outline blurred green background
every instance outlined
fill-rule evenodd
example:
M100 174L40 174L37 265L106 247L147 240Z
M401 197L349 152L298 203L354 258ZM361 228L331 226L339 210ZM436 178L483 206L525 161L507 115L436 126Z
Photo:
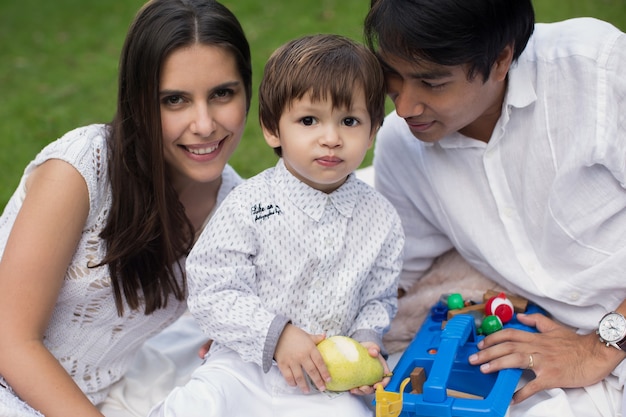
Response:
M107 122L112 118L115 108L117 65L118 57L128 25L145 0L0 0L0 86L3 96L0 102L0 210L3 209L17 184L25 166L43 146L69 130L85 124ZM297 36L314 33L337 33L362 41L362 23L370 0L222 0L240 20L251 44L253 59L254 82L253 89L257 89L265 61L276 47ZM579 16L594 16L608 21L626 31L626 0L535 0L537 21L546 22ZM246 178L275 163L276 157L262 139L258 124L255 93L244 138L230 163ZM365 163L371 161L371 152Z

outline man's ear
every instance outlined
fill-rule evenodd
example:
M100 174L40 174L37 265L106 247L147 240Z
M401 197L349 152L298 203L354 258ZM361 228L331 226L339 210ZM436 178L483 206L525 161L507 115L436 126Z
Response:
M514 44L510 44L505 46L498 56L493 66L491 74L494 80L500 81L504 81L507 75L513 60Z
M278 132L274 133L269 130L263 125L261 125L262 131L267 144L272 148L276 148L281 146L280 139L278 135Z

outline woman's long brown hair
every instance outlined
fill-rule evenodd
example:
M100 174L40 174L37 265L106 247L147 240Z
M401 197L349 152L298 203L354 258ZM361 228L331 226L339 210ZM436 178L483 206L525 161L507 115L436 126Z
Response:
M218 2L204 0L154 0L147 3L138 13L129 30L120 58L118 102L116 115L110 125L108 141L108 172L112 193L112 204L105 227L99 237L106 239L107 253L99 266L109 266L118 315L124 314L124 300L131 310L137 310L145 303L145 315L167 306L167 299L172 295L178 300L184 300L186 293L184 259L193 245L194 229L170 181L167 167L164 161L159 98L159 83L162 64L168 55L176 49L196 43L217 45L225 48L235 56L238 69L246 87L248 107L251 95L251 67L249 46L240 24L232 13Z

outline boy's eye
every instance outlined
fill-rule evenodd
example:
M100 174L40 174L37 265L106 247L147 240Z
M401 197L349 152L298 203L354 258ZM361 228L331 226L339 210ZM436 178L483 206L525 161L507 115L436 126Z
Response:
M356 126L360 123L359 122L356 118L350 117L346 117L348 118L344 118L343 122L345 126L352 127Z
M315 118L311 116L306 116L302 118L301 117L300 121L302 124L306 126L310 126L314 124L315 122Z

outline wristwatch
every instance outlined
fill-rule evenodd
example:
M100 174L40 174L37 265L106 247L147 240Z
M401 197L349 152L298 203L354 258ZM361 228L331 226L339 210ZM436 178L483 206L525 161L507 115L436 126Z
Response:
M608 346L612 346L620 350L626 350L626 318L621 314L613 311L604 315L599 322L599 326L596 332L600 339L600 341Z

